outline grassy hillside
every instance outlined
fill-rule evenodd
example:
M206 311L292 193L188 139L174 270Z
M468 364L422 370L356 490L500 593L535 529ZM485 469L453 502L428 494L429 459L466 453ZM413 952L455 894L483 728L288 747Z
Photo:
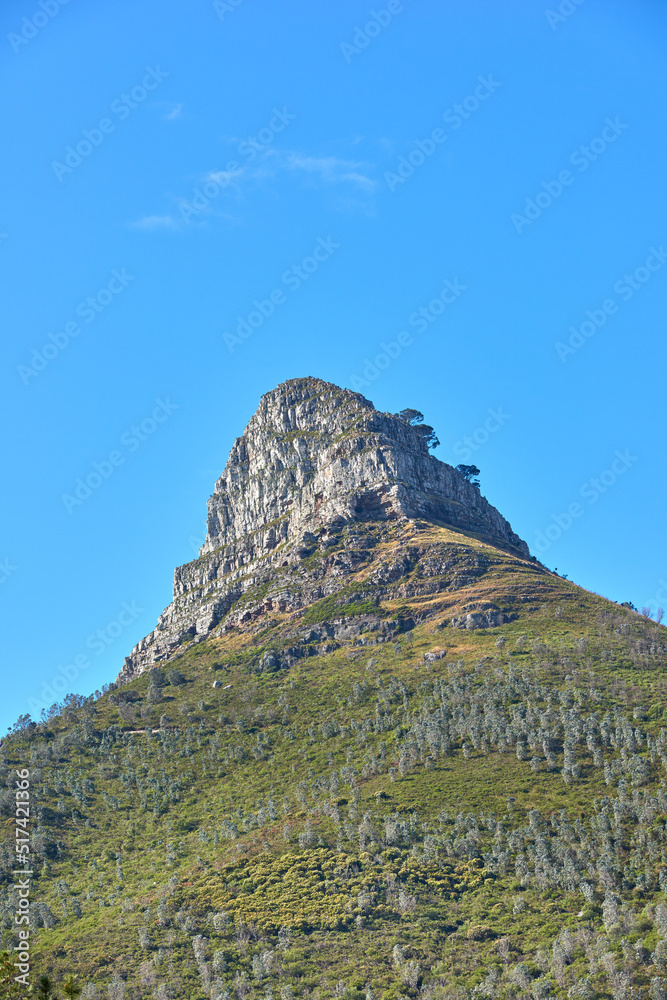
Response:
M667 650L663 628L479 539L426 524L366 527L365 557L356 559L337 592L298 610L252 612L244 625L184 646L178 657L95 699L68 698L41 723L17 731L2 746L1 947L13 948L15 770L30 768L33 869L33 980L46 973L58 983L74 972L86 998L324 998L474 997L667 998L667 819L665 694ZM333 556L359 551L359 525L341 531ZM326 574L337 571L330 545ZM261 596L250 593L243 600L254 609ZM298 579L299 565L284 570Z

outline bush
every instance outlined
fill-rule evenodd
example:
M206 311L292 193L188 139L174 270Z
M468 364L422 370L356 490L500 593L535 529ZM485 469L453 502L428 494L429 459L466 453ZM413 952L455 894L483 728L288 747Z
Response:
M468 940L475 941L483 941L492 939L497 936L496 932L490 927L487 925L482 924L471 926L467 932L466 936Z

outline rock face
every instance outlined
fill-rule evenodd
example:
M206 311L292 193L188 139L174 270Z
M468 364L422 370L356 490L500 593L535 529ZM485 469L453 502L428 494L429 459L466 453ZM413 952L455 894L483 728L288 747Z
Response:
M365 397L315 378L289 380L263 396L243 435L236 439L225 468L208 502L207 535L198 559L174 570L173 603L164 611L154 632L141 641L126 660L118 681L126 681L158 661L170 658L186 643L244 621L241 598L250 590L264 589L264 606L283 610L301 606L341 587L334 572L324 584L320 572L308 572L308 557L333 547L343 528L363 536L365 524L419 519L447 525L528 558L528 548L498 511L453 468L432 456L420 431L399 418L377 411ZM348 572L368 558L362 539L358 548L346 552ZM287 580L282 569L299 566L299 585Z

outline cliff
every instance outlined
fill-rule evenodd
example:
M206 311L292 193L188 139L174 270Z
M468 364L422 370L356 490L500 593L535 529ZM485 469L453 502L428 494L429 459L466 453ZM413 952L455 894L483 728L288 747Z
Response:
M379 411L361 395L311 377L291 380L265 394L241 437L237 438L208 504L207 535L198 559L174 570L173 602L161 615L155 630L134 648L117 679L122 683L215 630L243 626L263 610L295 610L339 589L348 573L373 557L369 553L383 538L378 526L423 521L453 528L527 559L528 548L502 516L458 471L431 455L419 430L399 418ZM356 554L337 567L308 557L335 551L343 534L354 537ZM262 589L254 606L241 598Z

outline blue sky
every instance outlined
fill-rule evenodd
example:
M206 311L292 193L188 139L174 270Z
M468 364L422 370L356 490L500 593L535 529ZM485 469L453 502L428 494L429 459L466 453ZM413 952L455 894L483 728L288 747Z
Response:
M115 677L126 655L170 601L173 568L195 557L204 532L206 498L261 394L288 378L311 374L361 391L382 410L418 407L439 434L441 460L479 465L483 492L549 567L612 599L656 606L667 597L667 537L665 531L664 315L667 302L667 198L664 181L667 83L667 9L655 0L561 0L462 0L272 4L267 0L84 4L75 0L7 0L0 13L4 85L1 234L4 440L0 582L4 661L1 730L67 682L64 690L87 694ZM93 475L90 496L77 483Z

